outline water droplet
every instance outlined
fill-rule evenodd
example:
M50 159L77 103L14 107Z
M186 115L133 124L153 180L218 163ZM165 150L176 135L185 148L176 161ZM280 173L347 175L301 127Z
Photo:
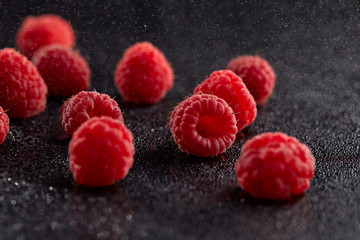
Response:
M275 226L277 229L281 229L282 227L282 223L280 222L276 222Z
M13 229L16 231L21 230L19 229L23 226L22 225L21 223L16 223L14 224L13 225Z
M109 232L106 231L104 232L97 233L97 239L105 239L109 236Z
M54 230L57 228L58 224L56 221L52 221L51 224L51 229Z
M101 216L103 217L99 217L101 218L99 219L101 223L105 223L107 220L108 219L104 216Z

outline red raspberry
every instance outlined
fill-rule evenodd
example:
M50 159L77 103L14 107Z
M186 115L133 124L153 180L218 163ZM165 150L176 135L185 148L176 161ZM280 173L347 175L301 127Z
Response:
M124 178L127 174L133 163L134 149L132 133L128 130L124 124L119 121L109 117L94 117L81 125L75 132L69 146L69 158L71 170L77 183L91 187L111 185L115 180Z
M82 56L70 48L57 44L55 45L50 45L40 48L33 56L32 60L48 87L49 95L67 96L71 96L89 88L90 84L90 70L88 64Z
M26 56L30 57L41 47L46 45L57 44L72 47L75 45L75 35L74 31L69 23L65 20L59 16L50 14L46 14L38 17L30 16L25 18L17 33L16 38L16 44L22 53L23 52Z
M169 63L161 51L150 43L148 42L143 42L141 43L137 43L127 49L123 55L122 59L118 62L114 78L115 84L119 92L123 97L125 101L140 103L154 104L161 100L172 87L174 76L173 71Z
M188 98L177 105L171 114L170 129L176 143L182 151L193 155L206 157L216 155L224 152L234 141L237 133L236 120L231 107L222 99L214 95L203 94L201 95L194 95Z
M228 64L227 69L234 71L238 76L240 76L250 92L253 96L257 104L260 105L264 104L268 99L274 89L276 76L273 69L269 63L264 59L258 56L241 56L231 60Z
M314 174L315 162L310 149L305 145L301 143L295 138L279 132L272 133L271 132L258 135L244 144L241 155L238 160L235 167L238 182L244 191L248 192L256 198L277 199L284 199L294 195L300 194L308 189L310 185L310 180Z
M0 107L0 144L2 144L5 140L6 136L9 131L9 119L7 115L4 111L2 107Z
M84 122L93 117L98 116L107 116L120 121L120 122L124 122L123 118L122 113L116 101L112 99L109 95L105 94L101 94L97 92L90 92L82 91L76 95L71 98L63 104L60 110L60 119L59 121L60 125L70 137L76 129Z
M46 102L47 86L34 65L24 56L14 50L9 48L0 50L0 105L4 108L9 110L8 115L14 118L27 118L38 114L44 110L46 106Z
M254 121L257 114L256 104L253 97L248 90L243 82L241 78L240 78L230 70L220 70L212 73L209 78L204 81L195 88L194 94L202 93L211 94L215 95L225 100L233 110L237 121L237 125L238 131L249 125Z

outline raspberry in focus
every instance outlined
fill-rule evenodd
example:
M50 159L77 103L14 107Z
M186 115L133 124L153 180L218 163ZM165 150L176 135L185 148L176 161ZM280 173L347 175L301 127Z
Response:
M7 114L11 117L16 118L27 118L39 114L45 109L46 105L47 86L34 65L24 56L12 49L8 48L0 49L0 104L4 109L8 110Z
M109 117L94 117L83 123L75 132L72 139L69 144L69 158L71 170L75 179L78 184L85 185L90 187L105 186L113 184L115 180L124 178L127 174L133 163L134 149L132 133L128 130L124 124L119 121Z
M64 96L71 96L81 91L86 90L90 87L90 70L88 64L82 56L68 47L56 44L57 45L51 45L45 46L36 51L32 59L32 61L37 68L40 74L43 78L48 87L49 95Z
M236 120L231 107L226 102L226 101L214 95L202 94L200 95L194 95L179 103L174 109L171 115L170 125L170 129L176 143L182 151L193 155L206 157L216 155L222 153L231 146L235 139L237 131Z
M250 92L253 96L257 104L260 105L264 104L268 99L272 93L275 86L276 75L273 69L269 63L264 59L258 56L241 56L231 60L228 64L227 69L231 70L241 77Z
M5 140L6 136L9 131L9 118L5 112L4 111L2 107L0 107L0 144L2 144Z
M284 199L294 195L301 194L309 188L311 179L314 173L315 161L310 149L306 145L301 143L295 138L279 132L268 132L256 136L252 139L248 141L243 145L241 154L237 162L235 167L238 183L244 190L256 198L273 199Z
M32 16L25 18L20 27L17 33L16 38L16 44L20 51L26 55L26 56L31 57L40 47L53 44L59 44L64 46L73 47L75 44L75 34L70 23L65 20L59 16L51 14L46 14L38 17Z
M121 110L116 101L106 94L101 94L94 91L90 92L82 91L65 102L62 106L60 110L60 118L59 123L67 135L71 136L76 129L84 122L88 120L93 117L107 116L117 120L121 122L124 122Z
M125 101L139 103L153 104L159 102L173 86L173 82L174 76L173 71L169 63L161 51L150 43L148 42L140 42L142 43L137 43L129 47L124 53L122 59L118 62L114 76L115 85Z
M238 131L249 125L254 121L257 114L256 104L253 97L248 90L241 78L240 78L233 72L229 70L220 70L218 71L214 71L210 76L196 87L194 91L194 94L202 93L215 95L225 100L233 110L237 121L237 125Z

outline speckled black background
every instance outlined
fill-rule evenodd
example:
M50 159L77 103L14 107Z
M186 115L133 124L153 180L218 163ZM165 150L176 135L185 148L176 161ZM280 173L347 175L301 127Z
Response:
M11 130L5 142L0 147L0 239L189 239L358 239L360 232L360 181L359 176L360 136L360 15L358 1L320 1L316 3L283 1L169 1L106 1L30 1L0 0L0 47L14 47L15 33L24 17L54 12L69 20L77 33L77 47L88 60L92 70L92 88L116 97L124 113L125 123L133 131L136 150L135 163L127 177L113 186L99 189L88 189L75 184L69 171L67 151L69 139L64 136L57 122L62 99L50 99L46 111L35 117L24 120L11 119ZM241 54L258 54L269 60L277 74L277 83L272 99L263 107L259 108L257 119L251 126L239 133L233 146L223 154L213 158L196 158L180 152L171 140L167 123L170 110L200 82L213 71L224 68L230 59ZM281 131L297 137L310 146L316 159L316 169L311 188L302 196L283 202L258 201L250 197L237 186L233 167L245 140L264 131ZM113 74L115 67L125 48L137 41L149 40L161 49L172 64L176 75L175 86L163 101L153 106L139 106L123 104L113 85Z

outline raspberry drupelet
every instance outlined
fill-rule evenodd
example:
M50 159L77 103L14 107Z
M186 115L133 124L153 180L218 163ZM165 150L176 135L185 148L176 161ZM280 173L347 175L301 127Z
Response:
M118 62L114 76L115 85L125 101L137 103L154 104L160 101L172 87L174 76L173 71L169 63L161 51L150 43L148 42L140 42L129 47L124 53L122 59Z
M83 185L91 187L105 186L113 184L115 180L124 178L127 174L133 163L134 149L132 133L128 130L124 124L119 121L112 118L111 117L94 117L82 124L75 132L72 139L69 144L69 156L70 168L77 183Z
M81 55L70 48L62 45L54 44L56 45L51 45L45 46L36 51L32 59L32 61L37 68L40 74L43 78L48 87L49 95L64 96L71 96L81 91L86 90L90 87L90 70L88 64Z
M273 69L269 63L264 59L258 56L241 56L231 60L228 64L227 69L231 70L237 74L241 78L256 101L257 105L261 105L265 103L268 99L272 93L275 86L276 75Z
M311 179L314 173L315 161L310 149L306 145L301 143L295 138L279 132L268 132L256 136L252 139L248 141L243 145L241 154L237 162L235 167L238 183L244 190L256 198L273 199L284 199L294 195L301 194L309 188Z
M8 110L7 114L13 118L26 118L31 117L40 113L45 109L46 105L47 86L34 65L24 56L12 49L8 48L0 49L0 104L4 109Z
M237 131L236 120L233 111L226 101L214 95L203 94L199 95L194 95L181 102L175 107L171 115L170 125L170 129L176 143L182 151L192 155L205 157L212 156L222 153L231 146L235 139Z
M9 118L5 112L4 111L2 107L0 107L0 144L2 144L5 140L6 136L9 131Z
M194 94L202 93L215 95L225 100L233 110L237 121L237 125L238 131L249 125L254 121L257 114L256 104L254 99L241 79L233 72L229 70L218 70L220 71L215 71L204 81L197 86L194 91Z
M38 17L32 16L25 18L17 33L16 38L16 44L20 51L26 55L26 56L31 57L40 47L53 44L59 44L64 46L73 47L75 44L75 34L70 23L65 20L59 16L51 14L46 14Z
M98 116L107 116L117 120L121 122L124 122L121 110L116 101L106 94L102 94L94 91L90 92L82 91L65 102L62 106L60 110L60 118L59 123L67 135L71 136L76 129L84 122L93 117Z

